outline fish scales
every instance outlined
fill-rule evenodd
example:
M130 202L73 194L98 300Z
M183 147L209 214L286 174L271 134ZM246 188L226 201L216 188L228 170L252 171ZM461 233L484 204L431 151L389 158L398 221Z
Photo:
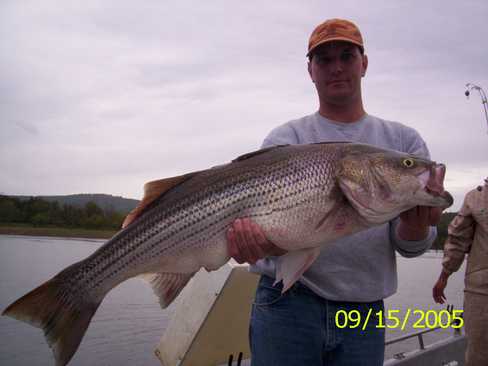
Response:
M307 200L294 200L297 195L303 194L313 181L311 177L317 175L313 169L321 170L322 175L327 174L327 170L322 168L324 164L317 164L317 159L312 157L308 163L309 156L299 157L284 164L280 162L270 169L261 169L257 172L251 172L238 176L230 176L228 180L219 181L192 197L178 201L176 207L166 204L170 207L164 212L154 216L146 215L152 218L141 225L156 229L149 230L145 229L135 231L134 237L129 236L125 251L114 253L107 245L108 252L100 255L107 259L101 268L85 281L95 287L125 268L130 264L137 266L140 262L146 261L145 256L155 257L160 256L179 245L180 252L190 247L195 248L205 247L211 240L223 233L234 219L241 213L250 217L263 217L279 211L285 211L308 202ZM262 204L263 198L271 193L271 189L267 187L266 182L274 183L272 197L276 204L284 200L288 200L294 203L279 207L271 207L269 200ZM188 222L195 212L204 212L204 219L212 218L212 221L205 220ZM315 189L320 187L322 177L318 174ZM216 228L206 236L202 236L211 226ZM144 249L138 247L137 243L145 243ZM167 232L166 236L158 237L160 232ZM262 206L268 208L264 211L258 209ZM103 274L110 267L112 272ZM158 210L160 206L156 206L152 210ZM143 251L139 254L133 254L139 250ZM97 281L93 281L97 277L102 277ZM171 231L172 225L176 227Z
M227 222L219 228L213 236L221 233L240 212L248 213L252 216L261 216L267 214L260 212L253 213L248 211L257 211L263 196L272 192L265 186L266 181L275 183L274 189L276 202L285 199L292 200L294 196L302 194L308 186L313 173L306 174L309 167L313 168L319 166L312 160L308 166L302 163L305 157L292 160L286 167L281 163L274 169L268 171L261 168L261 175L257 177L249 174L243 178L231 176L229 181L219 182L214 186L208 187L193 197L178 201L177 207L166 209L167 214L152 215L148 213L150 220L141 225L159 229L157 230L142 230L138 235L148 235L152 237L138 240L137 231L135 236L128 241L145 243L149 251L158 246L162 249L154 255L160 255L173 246L162 243L180 243L182 249L189 247L204 245L209 238L205 237L201 238L197 244L191 239L198 236L209 228L227 218ZM214 218L210 223L205 220L199 222L193 221L189 225L188 221L195 212L207 212L204 216ZM111 253L104 256L113 259L103 267L108 267L123 259L119 256L115 256ZM158 241L151 240L161 232L169 232ZM130 255L136 247L129 244L130 250L124 251L123 256ZM214 215L221 213L228 213L230 207L235 209L223 217ZM296 203L280 209L293 208ZM152 210L158 210L160 206L156 206ZM125 266L127 262L122 262L120 266ZM182 236L177 234L189 232ZM281 192L281 196L277 196L277 192ZM173 226L177 227L173 230L169 230ZM321 173L326 175L326 169ZM170 212L177 212L171 216ZM102 274L97 271L96 276ZM143 251L144 255L150 254ZM321 186L317 183L315 187ZM90 282L94 278L89 278ZM320 176L317 180L320 182Z
M174 206L167 202L167 209L151 216L152 212L148 213L149 220L141 222L142 227L132 229L122 241L122 245L114 238L115 245L107 244L100 253L95 253L91 259L96 263L96 270L81 268L76 280L83 278L82 284L92 290L130 265L135 266L146 261L147 256L154 257L162 255L179 244L180 252L189 247L198 248L204 246L211 239L225 231L228 226L240 213L250 217L263 217L278 211L286 211L308 202L307 200L294 200L295 196L299 195L309 188L314 176L319 183L313 188L317 189L323 182L323 177L331 171L330 164L324 165L320 155L307 152L287 161L280 160L269 167L258 169L253 168L250 172L235 176L224 171L224 181L218 181L192 196L191 189L187 194L188 198L180 199L176 194ZM274 195L276 204L288 199L291 203L283 207L275 207L267 212L258 212L257 207L263 196L271 192L265 189L267 181L274 184ZM209 223L203 219L204 227L195 222L193 226L188 224L188 219L194 212L206 212L206 218L211 217L216 213L228 212L229 206L234 208L227 216L215 218ZM218 226L210 237L199 236L218 223L223 219L227 219L225 223ZM167 232L168 234L159 238L160 232ZM200 237L196 243L191 237ZM228 204L217 205L216 202L224 202ZM156 206L152 211L158 211L160 206ZM160 249L150 253L158 246ZM189 232L185 236L179 234ZM248 205L241 205L244 201ZM182 186L180 191L187 187ZM249 196L253 195L254 200Z

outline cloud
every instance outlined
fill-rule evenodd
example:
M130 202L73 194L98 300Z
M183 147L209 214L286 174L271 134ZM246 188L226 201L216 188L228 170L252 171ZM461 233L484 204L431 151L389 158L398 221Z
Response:
M257 148L266 134L279 124L315 111L318 105L316 94L307 74L305 54L309 34L318 23L329 17L347 17L358 23L364 33L370 66L363 84L366 109L369 113L408 124L420 131L430 148L433 158L448 165L448 184L462 191L478 184L479 177L469 172L485 169L487 138L480 101L474 94L469 101L463 95L465 82L473 82L488 87L485 69L488 7L485 1L457 3L412 1L404 3L348 1L335 4L313 1L302 3L287 1L278 3L217 1L207 4L189 0L142 3L137 5L130 1L42 2L3 2L0 14L0 30L5 34L0 45L0 96L2 100L0 111L0 191L12 194L58 194L84 192L103 192L138 198L145 181L223 163L238 155Z
M23 122L17 121L12 123L22 130L27 133L34 136L38 136L39 134L39 130L35 125Z

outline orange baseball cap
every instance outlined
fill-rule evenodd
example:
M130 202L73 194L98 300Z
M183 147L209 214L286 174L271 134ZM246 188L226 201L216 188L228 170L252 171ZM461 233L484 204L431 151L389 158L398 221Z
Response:
M309 40L307 57L309 56L315 48L327 42L336 41L343 41L350 42L359 46L364 50L363 39L358 27L353 23L347 20L334 18L336 19L330 19L317 26L312 33Z

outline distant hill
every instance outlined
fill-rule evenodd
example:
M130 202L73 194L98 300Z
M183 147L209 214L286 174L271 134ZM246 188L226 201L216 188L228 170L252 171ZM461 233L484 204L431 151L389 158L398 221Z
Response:
M50 202L58 202L61 206L65 204L81 208L85 206L89 201L94 202L105 211L110 210L123 213L127 213L137 206L139 202L138 200L105 194L74 194L72 195L40 196L34 196ZM8 196L22 200L29 200L32 196Z

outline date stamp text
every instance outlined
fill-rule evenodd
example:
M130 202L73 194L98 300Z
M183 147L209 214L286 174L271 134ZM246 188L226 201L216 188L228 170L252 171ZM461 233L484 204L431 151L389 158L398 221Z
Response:
M450 311L446 310L428 310L412 309L408 308L403 314L400 310L392 309L385 311L380 311L374 312L371 308L366 315L362 314L357 310L349 310L351 311L341 310L337 311L335 315L335 323L338 328L359 328L366 331L367 326L374 326L377 328L399 329L404 330L411 324L411 328L415 329L450 328L457 329L463 327L464 321L462 316L463 310L454 310Z

